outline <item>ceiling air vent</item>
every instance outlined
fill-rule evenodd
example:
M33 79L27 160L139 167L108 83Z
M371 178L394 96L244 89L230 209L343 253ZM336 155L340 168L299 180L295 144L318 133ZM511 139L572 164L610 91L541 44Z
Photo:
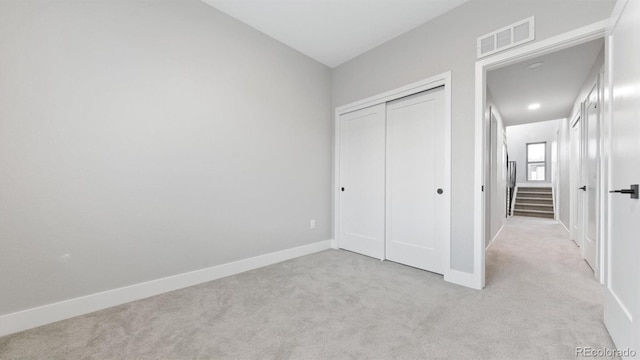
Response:
M478 58L484 57L491 54L534 40L535 36L534 21L534 17L530 17L482 36L477 39L477 54Z

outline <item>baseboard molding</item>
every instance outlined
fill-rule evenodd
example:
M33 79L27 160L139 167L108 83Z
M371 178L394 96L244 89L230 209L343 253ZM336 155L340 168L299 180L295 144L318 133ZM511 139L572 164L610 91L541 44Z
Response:
M10 334L51 323L115 306L172 291L214 280L277 263L299 257L334 248L335 240L326 240L302 246L270 253L229 263L128 286L50 304L0 316L0 337Z
M444 274L444 280L448 282L478 290L482 290L483 286L482 281L478 275L471 273L464 272L456 270L451 269Z
M488 245L486 246L485 250L486 252L493 243L498 236L499 236L501 232L504 228L504 222L498 231L497 231L495 235L490 241Z
M570 234L570 230L569 229L561 220L557 220L558 223L563 226L563 228L568 232L566 233Z

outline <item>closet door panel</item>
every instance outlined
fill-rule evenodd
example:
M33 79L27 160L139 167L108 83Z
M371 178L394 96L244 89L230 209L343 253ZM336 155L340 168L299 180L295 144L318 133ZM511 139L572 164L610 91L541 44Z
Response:
M385 193L385 103L368 108L345 114L340 117L340 131L341 135L340 148L340 215L338 247L380 259L384 259Z
M442 186L444 165L443 157L444 99L442 87L388 103L387 108L387 151L386 192L386 258L390 260L438 273L443 273L443 241L440 228L444 219L439 208L439 201L442 197L436 190Z

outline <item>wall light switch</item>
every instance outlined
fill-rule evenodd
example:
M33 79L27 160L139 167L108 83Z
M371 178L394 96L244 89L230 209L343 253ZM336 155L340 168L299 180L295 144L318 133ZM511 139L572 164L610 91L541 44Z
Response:
M315 229L316 227L316 222L313 218L311 221L310 219L310 229Z

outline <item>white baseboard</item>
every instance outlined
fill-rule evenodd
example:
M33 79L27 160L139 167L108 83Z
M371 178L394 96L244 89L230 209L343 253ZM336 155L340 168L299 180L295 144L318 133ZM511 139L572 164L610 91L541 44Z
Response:
M128 286L63 301L0 316L0 336L6 335L111 307L191 286L214 280L299 257L334 248L335 240L326 240L302 246L270 253L229 263Z
M474 274L451 269L444 274L444 280L448 282L478 290L482 290L483 286L482 281L479 275Z
M501 232L504 228L504 222L498 231L497 231L495 235L490 241L488 245L486 246L485 250L486 252L493 243L498 236L499 236Z
M566 230L568 234L570 234L570 230L568 228L561 220L557 220L558 223L562 225L565 230Z

